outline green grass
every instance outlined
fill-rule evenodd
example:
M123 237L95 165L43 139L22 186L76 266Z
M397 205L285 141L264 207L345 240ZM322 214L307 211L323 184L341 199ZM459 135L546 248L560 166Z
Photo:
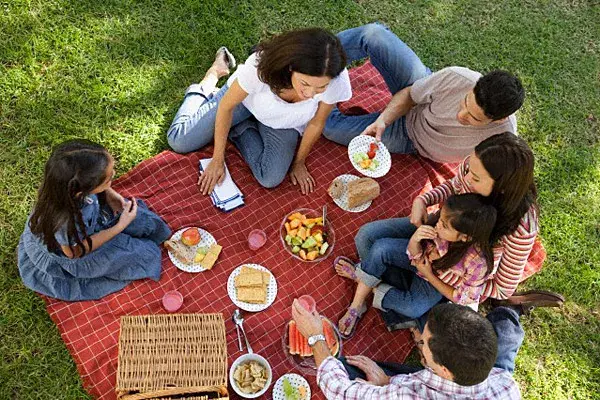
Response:
M28 0L0 2L0 252L2 263L0 279L0 399L87 399L74 365L41 300L21 284L15 263L15 248L36 193L44 163L52 146L68 138L84 137L104 143L117 160L119 174L166 148L165 132L181 100L186 85L200 78L218 46L227 45L240 59L262 37L288 29L320 25L335 31L377 20L385 22L418 53L433 70L450 65L463 65L482 72L501 67L519 73L529 93L519 116L519 131L530 143L537 156L536 172L542 212L542 236L549 255L544 270L524 286L559 291L569 299L563 310L538 310L524 321L527 337L520 352L515 375L526 399L579 399L600 398L600 250L600 131L600 6L595 1L489 1L449 0L400 1L388 0L252 0L238 1Z

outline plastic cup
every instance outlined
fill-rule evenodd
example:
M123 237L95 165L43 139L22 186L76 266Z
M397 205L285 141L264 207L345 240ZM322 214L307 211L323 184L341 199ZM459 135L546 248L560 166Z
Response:
M316 311L316 303L313 297L309 295L304 295L300 297L299 296L298 300L301 305L307 310L312 313L312 312Z
M175 312L180 309L183 303L183 295L179 292L177 290L173 290L165 293L162 299L163 307L169 312Z
M266 233L262 230L258 229L254 229L249 233L248 240L248 244L250 249L254 251L255 251L262 247L266 242L267 238Z

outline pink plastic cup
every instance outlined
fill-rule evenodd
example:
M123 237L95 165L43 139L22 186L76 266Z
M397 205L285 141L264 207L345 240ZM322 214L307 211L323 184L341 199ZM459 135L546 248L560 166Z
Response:
M300 297L299 296L298 300L301 305L307 310L312 313L312 312L316 311L316 303L313 297L309 295L304 295Z
M183 295L179 292L177 290L173 290L165 293L162 299L163 307L169 312L175 312L180 309L183 303Z
M254 229L249 233L248 240L248 244L250 249L254 251L255 251L262 247L266 242L267 238L266 233L262 230L258 229Z

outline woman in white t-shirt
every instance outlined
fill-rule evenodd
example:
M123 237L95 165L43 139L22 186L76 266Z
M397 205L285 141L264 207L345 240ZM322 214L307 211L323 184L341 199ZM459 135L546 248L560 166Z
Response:
M336 103L347 100L351 97L351 88L346 63L346 56L338 38L324 29L313 28L288 32L260 43L256 51L235 72L221 89L215 93L215 87L218 79L229 74L229 68L235 67L235 61L227 49L221 48L217 53L215 61L207 72L203 81L188 88L185 98L167 134L170 146L177 152L189 152L209 144L214 136L214 148L212 160L200 177L198 183L202 193L209 194L224 177L224 160L226 144L228 137L236 145L260 184L265 187L274 187L280 184L289 170L292 183L299 185L303 194L314 191L315 181L306 168L305 161L313 145L321 134L326 120ZM300 146L296 148L300 137Z

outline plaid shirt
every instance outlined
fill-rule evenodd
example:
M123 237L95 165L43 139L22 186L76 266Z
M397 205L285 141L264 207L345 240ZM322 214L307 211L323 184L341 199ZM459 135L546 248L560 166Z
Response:
M463 305L478 304L488 278L487 269L487 261L475 246L471 246L457 264L443 271L436 271L436 274L441 281L454 288L451 301L457 304ZM421 258L426 257L431 261L442 257L446 255L448 251L450 242L437 238L432 241L426 241L425 249L420 253L413 256L407 248L406 253L415 267ZM437 250L437 254L432 258L433 250ZM427 279L419 272L416 273L424 279Z
M440 377L427 369L411 374L393 376L387 386L375 386L370 384L349 380L348 374L340 361L332 357L328 357L319 367L317 377L318 384L327 399L368 400L414 400L418 399L429 400L456 399L521 399L519 388L509 372L495 367L485 381L473 386L461 386L453 382Z

